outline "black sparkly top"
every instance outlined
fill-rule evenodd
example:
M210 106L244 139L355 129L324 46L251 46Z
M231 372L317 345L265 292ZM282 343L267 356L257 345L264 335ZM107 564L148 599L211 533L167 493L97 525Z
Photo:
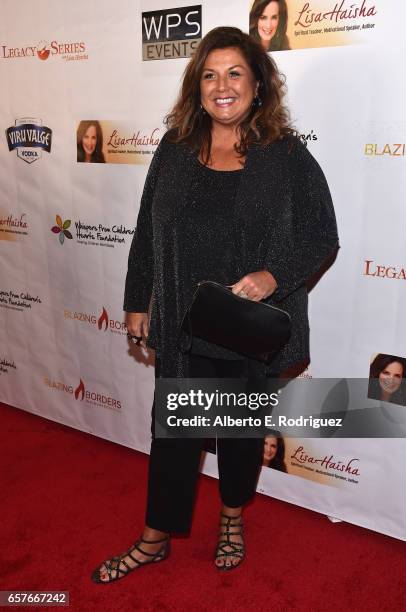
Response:
M292 319L292 336L271 363L273 371L293 371L309 363L309 334L307 280L315 277L324 263L335 254L338 244L337 229L332 201L325 177L318 163L298 137L287 136L264 146L256 143L249 144L243 172L232 172L230 178L223 172L197 168L196 153L188 144L172 141L172 133L163 136L151 162L141 200L137 223L129 254L124 303L124 311L146 313L151 306L151 321L147 345L155 349L159 360L158 378L187 378L189 371L189 355L179 347L179 330L191 296L192 283L185 270L192 259L199 266L207 265L204 276L212 272L215 279L230 282L237 280L230 273L230 279L220 278L225 273L224 250L231 239L225 227L229 206L234 210L234 248L237 255L238 277L260 270L269 270L277 280L278 288L267 301L289 312ZM193 222L198 212L196 201L196 176L201 171L214 176L208 183L212 193L212 181L239 180L235 201L225 196L232 191L217 193L217 201L211 202L205 193L203 212L211 206L211 215L199 214L206 229L201 228L201 234L207 234L207 224L210 219L210 245L215 247L216 256L199 240L199 252L209 254L210 261L199 262L193 254L198 249L188 232L188 238L184 232L185 217L189 216L189 231L199 238L199 227ZM269 375L269 365L249 360L258 377ZM215 227L213 213L223 218L221 228ZM186 240L189 245L190 253L182 249ZM221 260L218 268L212 263ZM219 237L215 246L214 234ZM193 275L202 276L195 269ZM191 198L192 185L195 195Z
M233 231L236 195L243 170L227 171L220 171L211 169L196 160L198 166L191 189L189 202L184 213L183 237L184 241L183 248L187 256L185 260L185 277L187 285L186 290L191 299L199 281L207 280L213 281L226 285L231 285L239 280L236 263L237 253ZM199 338L193 338L191 352L196 354L219 359L243 359L241 355Z

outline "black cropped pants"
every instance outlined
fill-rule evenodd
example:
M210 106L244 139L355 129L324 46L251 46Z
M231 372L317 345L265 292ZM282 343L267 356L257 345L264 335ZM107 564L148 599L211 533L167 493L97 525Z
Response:
M172 439L156 438L152 440L149 464L148 491L146 515L146 526L166 532L187 533L190 529L192 517L196 486L203 447L205 443L204 439L176 438ZM263 439L253 438L218 438L217 446L220 498L227 507L241 507L254 495L263 455ZM245 361L216 359L191 354L189 378L240 378L246 376Z

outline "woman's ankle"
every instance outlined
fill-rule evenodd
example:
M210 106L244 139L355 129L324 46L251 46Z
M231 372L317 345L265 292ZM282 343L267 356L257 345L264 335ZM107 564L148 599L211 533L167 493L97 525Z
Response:
M221 511L222 514L231 517L239 517L242 513L242 507L239 507L235 508L229 507L224 504L223 505Z
M169 535L169 533L152 528L146 525L145 525L142 536L143 539L147 540L152 542L156 540L161 540L165 538Z

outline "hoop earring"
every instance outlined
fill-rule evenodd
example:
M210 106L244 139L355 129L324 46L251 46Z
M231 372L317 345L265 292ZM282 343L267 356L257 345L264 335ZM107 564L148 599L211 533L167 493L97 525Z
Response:
M256 95L253 100L252 105L255 105L259 107L262 106L262 102L261 97L260 99L258 95Z

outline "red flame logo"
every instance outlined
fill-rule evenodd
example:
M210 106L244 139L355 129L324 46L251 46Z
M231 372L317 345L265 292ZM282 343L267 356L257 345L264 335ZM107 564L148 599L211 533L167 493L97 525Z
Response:
M103 326L103 323L105 326L104 331L108 330L107 329L109 320L107 312L105 308L103 306L103 309L101 315L98 320L98 329L101 330Z
M82 400L84 399L85 387L83 382L81 378L80 381L80 382L74 393L76 401L78 398L79 400L79 395L81 395L80 400Z

